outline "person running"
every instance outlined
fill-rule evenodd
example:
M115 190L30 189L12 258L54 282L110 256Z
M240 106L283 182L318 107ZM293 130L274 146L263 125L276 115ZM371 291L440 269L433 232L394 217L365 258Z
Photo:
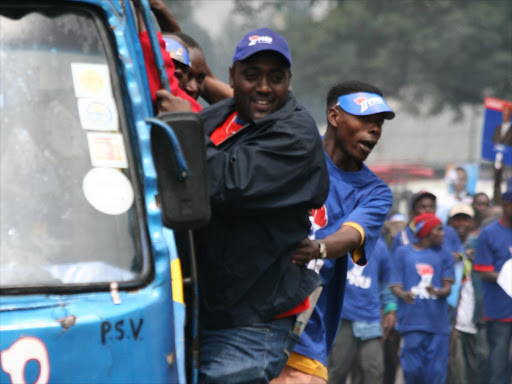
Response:
M204 109L200 114L204 124L208 170L208 186L212 211L211 220L206 227L196 232L200 299L200 350L199 383L264 383L279 375L298 337L293 332L297 314L309 308L308 296L319 284L318 275L313 271L290 261L297 244L306 237L310 229L309 210L321 207L327 196L329 181L318 130L312 117L296 100L290 91L291 57L287 41L280 35L269 28L259 28L246 34L237 45L230 70L230 81L235 96Z
M369 384L381 382L384 371L384 367L382 341L395 326L397 304L394 295L390 292L389 285L391 270L391 258L385 242L381 236L378 241L369 263L365 266L359 266L349 259L349 267L343 307L341 324L328 360L328 382L334 384L344 384L351 373L351 382L355 382L355 372L359 375L359 382Z
M416 241L411 244L400 246L393 257L393 268L390 286L392 291L398 299L397 328L401 335L403 343L400 358L406 384L445 384L448 370L450 323L446 298L450 293L452 284L454 280L454 262L452 257L440 246L443 241L444 233L441 220L431 213L425 213L416 216L413 220Z
M382 93L377 87L358 81L347 81L336 85L329 90L327 97L327 129L322 141L330 179L329 195L324 205L319 209L312 212L312 230L309 238L303 240L294 254L292 261L299 264L309 263L309 267L319 272L323 287L321 294L309 320L283 372L273 383L325 383L327 379L327 359L340 324L347 271L347 257L349 253L356 264L365 265L368 257L372 254L384 223L392 205L392 193L388 186L363 163L381 138L384 121L394 118L395 114L384 100Z
M488 361L489 379L491 383L501 384L510 383L512 372L512 363L509 352L512 341L512 284L510 280L512 276L512 177L507 182L507 190L502 195L502 202L503 214L501 218L483 228L478 238L474 264L474 270L479 272L482 278L484 319L489 347L489 357ZM508 274L508 280L504 279L499 279L500 274L504 275Z

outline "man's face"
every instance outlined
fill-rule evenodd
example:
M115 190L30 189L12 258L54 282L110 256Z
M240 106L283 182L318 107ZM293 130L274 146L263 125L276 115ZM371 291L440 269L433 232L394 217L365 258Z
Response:
M470 232L474 227L474 223L473 219L469 216L464 214L457 214L449 219L449 224L455 229L459 236L461 240L465 240Z
M426 196L419 199L414 206L414 209L416 213L414 216L425 213L431 213L435 214L436 209L436 205L434 200L429 196Z
M428 236L429 240L431 241L432 245L439 246L441 246L443 242L444 237L444 233L443 226L440 224L435 227L432 230Z
M184 90L186 85L189 74L190 69L191 68L186 65L176 60L172 60L174 61L175 69L174 75L178 81L179 87Z
M467 185L467 176L466 172L462 169L457 169L456 172L456 179L454 184L454 188L456 192L461 192L465 190Z
M484 195L477 195L474 199L473 203L473 207L475 210L479 215L483 215L490 205L490 201L488 197Z
M239 118L246 121L260 119L283 107L287 100L291 75L286 59L278 53L273 51L261 51L242 61L237 61L230 69L230 84L233 88L235 105Z
M335 129L336 145L347 157L355 160L361 162L365 160L378 142L381 136L384 119L384 114L380 113L366 116L358 116L350 114L346 112L338 106L334 106L328 110L327 114L328 122Z
M512 202L510 202L503 200L502 206L503 210L503 216L508 219L509 223L512 223Z
M197 100L203 92L204 88L204 82L206 75L206 63L204 55L202 51L198 48L189 48L190 69L185 87L182 87L190 96Z
M505 106L502 111L502 114L503 122L508 122L510 119L511 114L511 110L510 107L506 106Z

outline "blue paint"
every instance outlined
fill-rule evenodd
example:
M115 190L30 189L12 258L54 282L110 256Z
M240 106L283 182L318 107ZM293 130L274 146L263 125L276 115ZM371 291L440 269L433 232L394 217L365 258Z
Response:
M133 148L144 199L144 211L154 273L150 281L134 290L118 291L122 303L115 305L109 291L61 294L4 295L0 299L0 350L12 352L19 341L36 343L40 347L42 364L46 358L49 365L49 382L125 383L129 382L150 383L185 383L184 338L185 309L182 304L173 302L170 275L170 260L178 257L172 231L168 230L164 239L160 211L156 205L157 184L150 143L150 127L144 120L153 116L153 112L143 58L137 35L134 16L127 1L70 0L97 11L103 19L117 50L113 56L117 58L117 72L122 84L122 101L128 127L129 142ZM41 365L33 360L25 366L24 376L29 382L34 382L40 373ZM10 383L11 379L4 366L7 362L3 354L0 372L0 383Z

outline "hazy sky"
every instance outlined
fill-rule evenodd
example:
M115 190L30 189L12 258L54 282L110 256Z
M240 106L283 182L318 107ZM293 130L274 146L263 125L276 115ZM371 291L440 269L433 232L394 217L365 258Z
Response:
M222 27L229 17L229 14L233 7L233 0L216 0L214 1L208 0L195 1L201 5L194 7L194 20L212 35L215 39L220 32Z

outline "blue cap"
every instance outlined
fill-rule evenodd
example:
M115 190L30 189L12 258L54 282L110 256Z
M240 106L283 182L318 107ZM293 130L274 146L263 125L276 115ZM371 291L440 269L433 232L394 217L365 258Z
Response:
M337 103L342 109L350 114L358 116L363 116L381 113L385 113L384 117L387 119L393 119L396 115L380 95L373 93L359 92L340 96Z
M234 62L243 60L260 51L269 50L277 52L284 56L288 62L290 67L292 62L288 44L283 36L268 28L261 28L254 30L247 33L238 44L235 50L233 61Z
M167 52L169 52L171 58L188 66L190 66L190 63L188 51L184 46L177 41L171 38L167 37L162 37L165 42L165 48Z
M502 199L508 202L512 202L512 177L507 180L506 188L506 192L502 194Z

